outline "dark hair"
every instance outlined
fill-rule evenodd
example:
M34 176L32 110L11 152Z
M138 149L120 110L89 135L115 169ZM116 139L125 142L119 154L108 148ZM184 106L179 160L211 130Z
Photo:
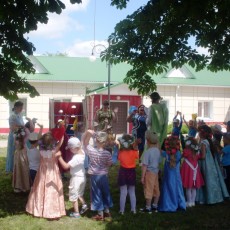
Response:
M14 104L13 108L12 109L13 112L15 108L23 106L23 102L19 101L16 101Z
M213 143L212 138L212 134L213 136L212 130L209 126L205 125L200 125L198 128L198 130L201 135L201 137L202 137L208 140L210 146L210 150L212 154L213 158L216 151L216 149Z
M30 129L30 122L26 122L25 127L29 129Z
M103 105L109 105L109 101L108 100L104 100L103 103Z
M138 106L138 111L140 107L146 107L142 104Z
M153 92L150 96L151 99L153 100L157 100L162 99L158 92Z
M33 140L28 140L30 144L34 144L38 142L38 140L35 140L31 141Z

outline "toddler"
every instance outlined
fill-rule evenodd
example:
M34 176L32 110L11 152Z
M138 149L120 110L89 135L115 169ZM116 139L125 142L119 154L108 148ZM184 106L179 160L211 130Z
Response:
M190 207L195 206L196 190L197 189L204 185L203 177L202 177L198 163L198 159L200 159L200 157L198 145L196 139L192 137L188 137L188 138L185 142L185 149L183 150L183 154L184 160L181 169L181 174L183 187L186 189L187 205L187 207Z
M199 136L201 141L200 143L200 147L201 159L199 163L200 164L200 168L204 181L205 185L200 188L197 190L196 201L202 204L213 204L221 202L226 198L230 196L229 195L219 166L217 160L215 156L216 150L214 147L212 140L212 131L210 127L206 125L202 125L198 127Z
M64 169L66 170L70 169L70 171L71 177L69 187L69 200L73 203L74 211L75 212L70 213L70 217L79 218L81 213L82 214L88 210L88 207L83 197L84 192L86 183L85 169L84 164L85 158L85 154L82 148L81 147L81 143L79 139L75 137L73 137L68 140L67 148L73 153L73 158L67 163L64 161L60 153L60 151L58 155L59 159L59 162ZM79 214L79 210L78 203L78 199L80 200L82 204L82 208Z
M190 137L194 137L195 139L197 132L197 126L196 117L194 117L194 120L190 120L187 122L184 117L184 114L183 116L183 120L188 128L188 136Z
M224 143L224 148L222 150L222 158L221 162L224 168L225 172L225 177L226 175L225 181L229 194L230 192L230 132L229 132L225 134L224 135L223 139Z
M30 147L28 148L27 146L27 155L29 163L30 177L31 182L31 186L33 185L36 174L40 164L40 153L38 147L38 140L40 139L42 132L43 126L39 124L37 124L40 128L39 133L35 133L33 132L29 134L28 139L29 145Z
M135 193L136 175L136 160L139 159L137 141L135 143L135 138L128 134L124 134L121 138L117 138L120 144L120 148L118 156L118 160L120 161L120 167L118 177L118 184L120 187L120 214L124 214L127 194L128 192L130 198L131 208L131 212L135 214L136 212L136 197Z
M141 182L144 186L144 193L146 201L146 206L143 208L139 210L142 212L146 212L150 213L154 210L157 210L157 207L160 194L158 178L159 167L160 157L160 152L158 146L158 137L156 133L149 130L147 130L145 134L146 139L147 143L147 149L145 153L144 154L142 161L142 171ZM153 199L153 203L151 206L152 198Z
M177 136L179 139L180 135L180 134L182 126L182 121L181 112L177 111L177 113L173 119L173 123L172 136ZM178 115L180 119L177 119Z
M64 200L63 190L63 186L58 166L56 155L58 155L61 153L58 153L63 141L63 136L56 146L53 137L51 133L45 133L42 137L39 146L40 153L41 159L39 168L29 195L28 201L26 205L26 211L36 217L41 217L49 219L58 219L62 216L66 215Z
M158 210L160 211L167 212L174 212L178 210L179 209L185 210L186 209L186 205L182 184L180 172L180 161L181 157L180 148L180 143L179 138L178 138L174 136L169 136L165 141L165 149L167 150L162 152L162 156L165 158L164 171L162 188L161 193Z

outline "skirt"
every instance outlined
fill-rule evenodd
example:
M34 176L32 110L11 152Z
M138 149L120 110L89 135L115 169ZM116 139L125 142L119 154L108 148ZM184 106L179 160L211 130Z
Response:
M135 168L126 168L120 167L118 177L118 185L121 186L125 185L134 186L136 183L136 172Z

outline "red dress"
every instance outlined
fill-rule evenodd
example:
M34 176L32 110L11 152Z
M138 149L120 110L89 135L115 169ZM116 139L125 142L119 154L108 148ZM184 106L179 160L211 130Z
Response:
M181 174L182 182L184 188L199 188L204 185L204 181L198 164L198 160L200 159L200 154L196 154L194 157L190 149L184 149L183 154L184 160L182 164L181 170Z

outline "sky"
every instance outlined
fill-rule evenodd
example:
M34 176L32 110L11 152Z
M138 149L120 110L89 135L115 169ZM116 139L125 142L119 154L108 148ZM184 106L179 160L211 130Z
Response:
M33 55L44 55L48 53L55 54L59 52L62 53L66 53L70 56L86 57L91 55L94 44L100 44L107 45L106 41L108 37L114 30L115 25L120 21L126 18L126 16L132 13L141 6L145 5L149 0L131 0L129 1L126 9L120 10L115 7L110 5L111 1L109 0L82 0L82 4L71 4L69 0L61 0L66 4L66 8L60 15L56 14L49 14L49 20L48 24L39 24L37 30L28 34L29 41L33 43L36 49Z

